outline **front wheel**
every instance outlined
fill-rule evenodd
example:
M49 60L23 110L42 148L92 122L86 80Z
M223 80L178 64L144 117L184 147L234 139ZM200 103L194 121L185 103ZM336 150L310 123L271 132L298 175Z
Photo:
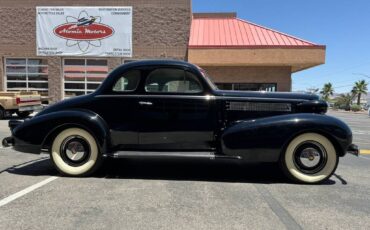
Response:
M51 152L51 159L55 166L63 175L72 176L86 176L92 174L100 165L102 161L101 155L94 137L88 132L82 129L78 128L71 128L64 130L57 135L53 142Z
M313 184L321 182L329 178L334 172L337 166L339 160L334 147L330 140L320 134L314 133L306 133L298 136L291 141L287 147L284 154L281 158L281 165L284 172L288 177L297 182Z

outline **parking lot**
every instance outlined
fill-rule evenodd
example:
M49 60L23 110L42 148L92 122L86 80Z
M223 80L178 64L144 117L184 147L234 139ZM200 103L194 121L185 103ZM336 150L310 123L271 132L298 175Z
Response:
M370 229L370 155L366 154L370 148L370 118L365 114L356 114L340 112L329 112L329 115L341 118L351 126L354 134L354 142L364 149L360 157L349 155L341 159L336 174L323 184L317 185L305 185L293 184L286 180L276 165L266 164L244 165L233 162L204 161L154 160L108 160L102 169L90 178L72 178L60 177L50 162L47 155L38 155L22 154L6 148L0 148L0 229L100 229L104 228L121 229L302 229ZM0 122L0 139L9 135L6 119Z

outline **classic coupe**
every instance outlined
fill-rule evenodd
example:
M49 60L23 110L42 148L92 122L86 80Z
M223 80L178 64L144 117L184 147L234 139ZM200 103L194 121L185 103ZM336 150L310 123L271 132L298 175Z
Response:
M286 175L297 182L306 183L318 183L330 177L336 169L339 159L348 152L358 155L358 147L352 143L352 134L350 128L340 120L326 115L327 103L320 100L318 96L310 94L234 91L219 91L203 69L186 62L166 60L148 60L125 64L112 71L98 89L91 94L64 100L48 107L30 119L8 122L13 135L3 140L3 146L12 146L16 150L29 153L49 152L51 160L56 168L61 174L69 176L84 176L89 175L99 168L104 158L148 158L153 157L166 158L194 158L225 159L248 162L275 162L279 164Z

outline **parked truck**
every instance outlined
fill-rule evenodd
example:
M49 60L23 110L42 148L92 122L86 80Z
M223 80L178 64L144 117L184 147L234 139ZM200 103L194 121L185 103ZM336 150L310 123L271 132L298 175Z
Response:
M26 92L20 91L22 92L0 92L0 120L15 113L21 118L25 118L35 111L40 111L43 107L41 101L41 95L36 92Z

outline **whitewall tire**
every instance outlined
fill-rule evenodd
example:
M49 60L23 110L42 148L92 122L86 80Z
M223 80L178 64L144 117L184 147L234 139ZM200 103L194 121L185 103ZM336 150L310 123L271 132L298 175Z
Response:
M318 183L323 181L330 177L334 172L337 166L339 158L337 156L335 148L329 139L322 135L315 133L305 133L296 137L290 142L281 158L281 165L284 172L288 177L298 182L305 183Z
M95 171L100 165L102 159L101 155L95 139L90 133L82 129L78 128L69 128L60 132L56 137L53 142L51 152L51 158L55 166L63 175L72 176L85 176L89 175Z

